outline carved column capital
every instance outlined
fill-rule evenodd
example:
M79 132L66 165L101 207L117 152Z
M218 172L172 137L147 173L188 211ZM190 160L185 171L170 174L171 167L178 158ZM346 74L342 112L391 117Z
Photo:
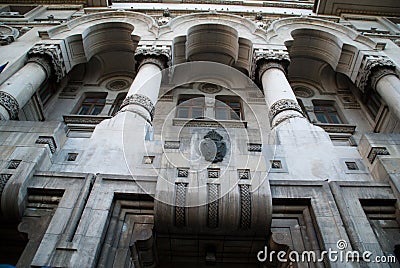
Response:
M272 127L272 123L275 117L280 113L284 111L290 110L298 112L299 114L296 113L295 116L291 115L291 116L286 118L278 123L282 122L287 119L295 117L304 117L303 112L300 106L294 100L288 99L281 99L272 104L269 113L269 119Z
M140 94L134 94L126 97L121 105L120 111L124 111L128 109L125 107L132 104L134 105L138 105L146 109L150 116L150 122L153 118L154 114L154 105L151 100L147 96ZM134 111L143 117L148 121L149 121L148 116L140 114L139 111Z
M13 120L18 119L19 107L18 101L11 95L10 94L6 92L0 91L0 105L4 107L6 109L9 114L10 119Z
M164 46L139 46L136 50L135 54L135 58L137 65L136 69L139 70L143 65L147 63L151 63L157 65L161 70L168 67L169 64L171 59L171 51L170 47Z
M395 72L396 67L394 63L387 57L382 55L366 55L363 59L359 70L357 76L355 83L359 87L361 91L365 92L366 88L369 86L375 89L378 81L383 77L387 75L392 74L396 75L396 70Z
M252 78L260 81L263 73L267 70L272 68L276 68L280 69L287 74L287 68L290 62L290 60L288 52L283 50L276 50L270 49L268 50L258 49L254 51L253 58L253 71Z
M28 62L34 62L40 64L47 73L48 77L52 74L54 74L58 83L66 74L66 69L60 46L57 44L38 44L29 50L28 54L29 58Z

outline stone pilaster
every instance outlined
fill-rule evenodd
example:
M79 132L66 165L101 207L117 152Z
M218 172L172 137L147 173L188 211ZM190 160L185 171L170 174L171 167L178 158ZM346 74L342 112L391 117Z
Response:
M286 77L287 72L287 68L290 62L289 56L287 52L282 50L259 50L254 53L255 72L254 74L257 81L262 84L263 89L266 102L269 109L269 118L271 127L273 128L285 121L291 118L304 118L302 110L298 103L294 94Z

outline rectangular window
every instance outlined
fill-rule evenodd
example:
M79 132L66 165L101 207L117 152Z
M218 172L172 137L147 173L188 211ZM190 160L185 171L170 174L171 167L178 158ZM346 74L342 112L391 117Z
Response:
M239 120L243 119L242 109L240 99L236 97L220 96L216 98L215 103L215 117L216 119L225 120Z
M204 97L202 96L181 96L179 100L178 101L176 115L179 118L187 118L200 119L204 117L204 112L205 104Z
M333 101L313 101L314 107L314 112L317 119L320 123L340 124L344 123L340 117Z
M103 109L105 105L106 99L106 93L99 93L101 94L96 93L90 94L90 93L85 95L85 97L81 103L80 107L78 109L77 114L82 115L96 115L100 114Z

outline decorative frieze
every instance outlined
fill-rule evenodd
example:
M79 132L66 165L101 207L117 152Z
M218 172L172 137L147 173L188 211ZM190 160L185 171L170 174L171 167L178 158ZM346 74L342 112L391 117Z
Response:
M207 170L208 174L208 178L219 178L220 174L220 169L212 168L210 168Z
M38 144L47 144L49 146L51 153L55 153L57 146L55 141L53 137L51 136L39 136L35 143Z
M7 111L11 120L15 120L18 119L19 108L20 108L18 103L16 99L11 95L9 93L0 91L0 105L4 107Z
M179 149L180 147L180 141L165 141L164 144L164 149Z
M156 65L161 69L167 68L169 63L171 59L171 51L170 47L166 46L147 46L143 45L145 46L139 46L136 50L135 55L135 59L137 63L137 70L139 70L141 66L142 66L147 63L151 63Z
M261 152L262 150L262 144L256 143L248 143L247 145L249 153L250 152Z
M372 164L375 160L378 155L390 155L390 154L386 147L372 147L369 153L367 159L368 157L369 162Z
M211 183L207 184L208 188L208 194L207 211L208 209L207 218L207 226L210 228L217 228L219 223L219 201L218 203L219 195L219 191L220 184Z
M240 196L240 228L244 230L250 229L251 225L251 198L250 185L245 184L241 184L240 186L239 184Z
M144 108L149 112L152 121L154 114L154 105L151 100L151 99L144 95L140 94L134 94L126 97L121 105L120 111L121 110L126 106L131 105L138 105Z
M301 107L296 103L296 101L289 99L282 99L277 101L273 104L272 105L270 109L269 114L270 123L272 124L273 119L280 113L284 111L291 110L298 112L300 115L297 114L290 117L290 118L297 117L304 117ZM287 117L285 120L288 119Z
M290 61L289 55L287 51L282 50L270 49L266 50L262 49L257 49L254 51L253 58L252 79L260 80L263 73L267 70L271 68L276 68L280 69L286 73L287 66L289 65Z
M391 74L395 74L395 65L388 57L381 55L367 55L363 58L355 83L363 93L368 85L375 89L376 84L379 79L386 75Z
M175 224L177 227L181 227L186 225L186 207L185 209L186 203L186 195L188 183L187 183L180 182L175 184L175 193L176 191L175 198Z
M52 66L52 70L58 82L67 74L65 64L61 50L60 46L57 44L38 44L31 48L28 53L29 61L35 62L41 65L48 72L48 66L47 68L48 63L39 59L45 57L50 62Z
M238 173L239 180L246 180L250 179L250 170L248 169L240 169L239 168Z
M10 178L11 178L12 174L0 174L0 202L1 200L1 196L6 185Z

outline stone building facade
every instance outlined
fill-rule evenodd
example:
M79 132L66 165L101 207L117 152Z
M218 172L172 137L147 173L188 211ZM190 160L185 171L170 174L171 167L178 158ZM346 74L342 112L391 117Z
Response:
M400 79L400 4L394 0L375 1L367 0L342 2L337 0L273 1L197 1L49 0L1 0L0 5L0 119L0 262L24 267L399 267L400 251ZM291 260L283 261L281 255L265 254L266 249L294 257L296 253L313 252L317 255L332 250L344 255L369 252L369 259L343 261L327 257L315 262ZM387 262L377 263L378 257Z

